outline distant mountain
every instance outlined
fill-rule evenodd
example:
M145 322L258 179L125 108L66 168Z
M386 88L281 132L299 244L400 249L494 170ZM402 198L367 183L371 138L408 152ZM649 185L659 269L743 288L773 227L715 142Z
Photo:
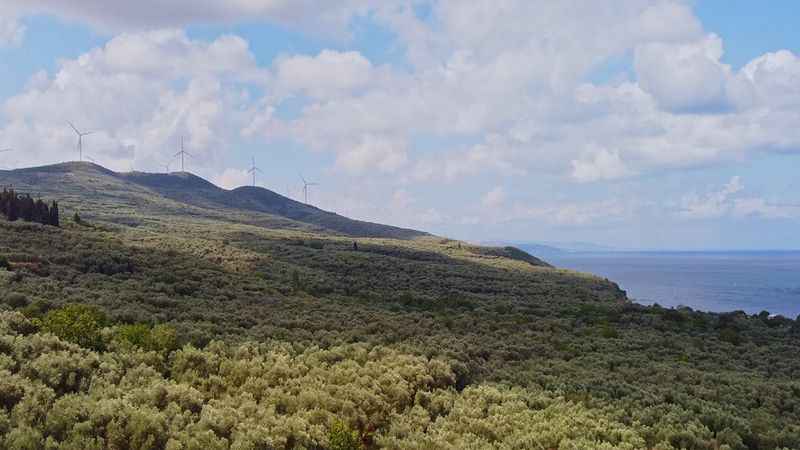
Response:
M545 245L551 246L567 252L609 252L620 251L620 249L608 246L587 242L544 242Z
M529 253L541 256L556 256L568 253L595 252L610 252L619 251L619 249L586 242L556 242L536 243L497 241L484 242L484 244L497 246L512 245Z
M53 165L0 172L0 185L14 185L18 190L57 199L63 203L78 208L88 203L92 206L84 208L109 220L128 224L135 223L138 212L146 211L151 214L204 216L216 219L230 218L232 222L253 223L275 228L302 229L350 236L407 239L429 236L424 232L352 219L305 204L260 187L242 187L231 190L223 189L204 179L186 172L163 174L138 172L118 173L92 163L71 162Z
M552 246L541 244L526 244L522 244L516 244L518 248L519 248L530 253L536 254L544 256L550 256L563 254L569 251L563 249Z

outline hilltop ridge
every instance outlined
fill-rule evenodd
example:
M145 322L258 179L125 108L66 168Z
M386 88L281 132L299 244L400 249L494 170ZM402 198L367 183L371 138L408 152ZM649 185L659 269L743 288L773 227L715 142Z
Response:
M112 220L131 219L122 217L143 210L153 213L189 214L220 218L230 214L237 214L237 221L266 224L276 228L304 229L348 236L402 239L412 239L431 235L421 231L353 219L293 200L265 188L248 186L229 190L217 186L209 181L188 172L155 173L141 172L115 172L97 164L86 162L69 162L58 164L5 171L0 171L0 182L61 200L67 205L79 207L81 203L92 202L92 207L87 209L93 213L111 215ZM127 206L133 209L125 211Z

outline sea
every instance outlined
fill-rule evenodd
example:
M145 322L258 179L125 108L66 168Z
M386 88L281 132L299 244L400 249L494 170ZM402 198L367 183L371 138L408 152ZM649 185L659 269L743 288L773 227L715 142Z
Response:
M720 312L741 310L753 315L765 311L794 319L800 315L800 251L747 251L727 252L590 252L562 253L550 255L543 258L555 266L595 274L617 282L627 292L630 299L643 304L658 304L671 307L687 306L697 310Z

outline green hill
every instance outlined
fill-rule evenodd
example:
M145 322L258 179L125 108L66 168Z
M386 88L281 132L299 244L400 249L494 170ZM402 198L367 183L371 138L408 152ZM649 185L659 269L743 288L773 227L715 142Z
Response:
M118 174L94 165L74 163L0 173L0 183L60 201L62 227L0 220L0 448L411 449L800 449L800 360L796 357L800 338L799 321L765 315L719 314L632 304L613 281L555 268L515 248L482 247L413 231L354 221L295 202L263 189L242 188L228 192L190 174ZM69 220L78 211L80 222Z
M36 193L82 209L88 213L109 220L130 221L142 214L160 215L179 214L262 224L275 228L302 229L356 237L379 237L399 239L411 239L426 236L423 232L350 219L285 197L263 188L249 186L227 191L201 178L186 172L163 174L137 172L116 173L95 164L74 162L48 166L1 172L0 177L4 184L13 184L19 191Z

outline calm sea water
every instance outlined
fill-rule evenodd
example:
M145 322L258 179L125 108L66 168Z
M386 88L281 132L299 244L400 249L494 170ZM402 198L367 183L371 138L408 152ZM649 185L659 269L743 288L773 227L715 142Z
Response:
M658 303L664 306L688 306L696 309L717 312L739 310L754 314L764 310L792 318L800 316L800 252L620 252L616 253L574 253L545 257L548 261L557 266L600 275L615 281L628 292L628 297L640 303L649 304Z

